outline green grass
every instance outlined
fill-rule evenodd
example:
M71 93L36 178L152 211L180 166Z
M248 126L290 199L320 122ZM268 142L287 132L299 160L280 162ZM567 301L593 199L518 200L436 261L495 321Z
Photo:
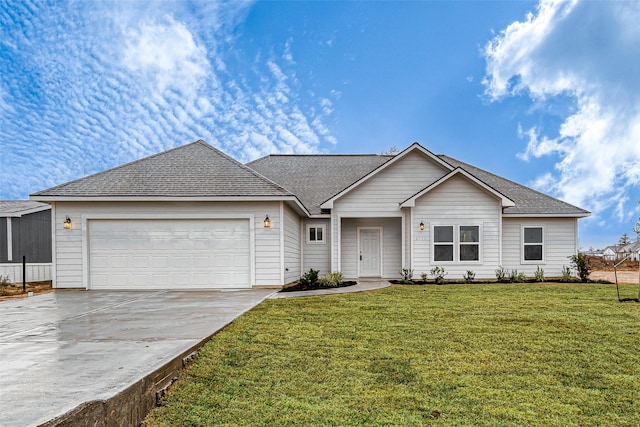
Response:
M505 285L396 286L375 292L292 299L268 300L235 321L202 349L193 365L185 371L165 401L146 418L147 426L274 425L336 426L341 425L385 426L443 425L447 426L640 426L640 304L617 302L614 285L547 284L543 285ZM635 287L627 287L622 291L633 295Z

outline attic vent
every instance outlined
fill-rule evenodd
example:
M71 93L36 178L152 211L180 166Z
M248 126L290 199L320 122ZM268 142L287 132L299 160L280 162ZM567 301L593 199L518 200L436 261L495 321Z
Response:
M329 214L331 213L331 209L330 209L325 208L321 209L321 214Z

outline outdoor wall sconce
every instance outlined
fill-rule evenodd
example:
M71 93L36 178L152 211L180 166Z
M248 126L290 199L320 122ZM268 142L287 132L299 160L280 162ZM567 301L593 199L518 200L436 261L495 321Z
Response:
M269 214L267 214L263 222L264 229L265 228L270 228L271 226L271 221L268 215Z
M72 222L69 216L67 215L65 220L63 221L63 225L64 229L71 229L72 227Z
M423 222L421 221L419 225L419 231L424 231L425 226Z

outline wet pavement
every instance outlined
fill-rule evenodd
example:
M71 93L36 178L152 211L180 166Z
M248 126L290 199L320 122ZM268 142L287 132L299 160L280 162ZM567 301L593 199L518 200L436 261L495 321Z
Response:
M238 291L156 291L142 292L61 291L32 297L0 302L0 354L2 361L0 368L0 426L36 426L66 413L84 402L109 398L213 334L273 293L274 289L255 289Z
M336 294L357 292L370 291L387 287L391 285L388 281L377 279L358 279L358 283L355 285L346 287L321 289L305 291L283 292L275 293L268 298L272 299L304 297Z

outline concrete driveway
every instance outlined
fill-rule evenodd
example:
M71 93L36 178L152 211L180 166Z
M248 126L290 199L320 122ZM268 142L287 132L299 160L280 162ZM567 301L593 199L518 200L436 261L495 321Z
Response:
M105 401L119 394L163 366L167 366L187 352L196 348L213 334L244 312L250 309L274 292L274 289L236 291L134 292L63 291L27 298L0 302L0 426L36 426L47 422L91 401Z

